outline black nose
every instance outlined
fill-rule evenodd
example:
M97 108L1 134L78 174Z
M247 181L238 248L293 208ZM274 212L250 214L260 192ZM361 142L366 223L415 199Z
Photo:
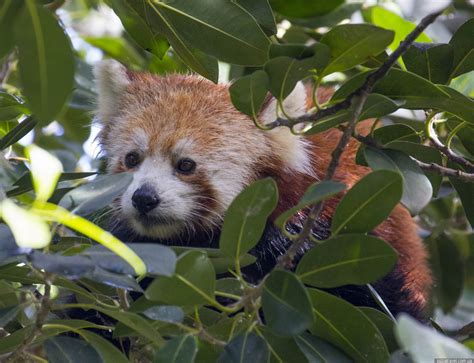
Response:
M160 200L153 188L147 185L143 185L143 186L137 189L134 193L132 197L132 204L141 214L145 214L149 212L158 206L160 202Z

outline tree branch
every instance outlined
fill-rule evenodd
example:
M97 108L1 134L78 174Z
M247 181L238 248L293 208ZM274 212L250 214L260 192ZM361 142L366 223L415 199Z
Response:
M429 140L431 144L443 154L450 160L462 166L467 170L470 172L474 172L474 164L473 164L464 158L462 156L458 155L447 146L445 145L438 139L436 137L430 136Z
M336 147L333 151L331 160L324 179L326 181L331 180L334 176L338 166L340 158L351 136L354 132L356 124L368 97L377 82L387 74L391 67L395 64L397 60L408 48L424 30L445 10L429 15L422 19L416 27L400 44L397 48L374 73L369 74L362 86L351 94L342 102L324 110L320 110L314 115L309 114L290 121L294 124L302 122L314 121L319 118L324 114L324 117L350 107L353 109L351 117ZM284 255L280 257L276 267L291 268L295 257L300 249L302 249L306 240L310 235L313 227L324 207L324 201L316 204L312 207L304 224L302 230L297 239L293 242ZM281 124L281 120L277 119L276 122Z

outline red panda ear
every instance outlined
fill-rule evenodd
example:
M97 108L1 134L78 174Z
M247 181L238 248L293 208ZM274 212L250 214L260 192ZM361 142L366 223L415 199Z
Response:
M128 75L127 70L122 64L114 60L109 59L99 62L94 68L94 74L98 91L98 110L99 122L105 125L116 112L122 97L127 87L130 83L130 79Z
M287 97L283 102L283 107L287 115L291 117L297 117L303 115L307 110L306 100L307 96L306 89L302 82L298 82L293 90ZM276 120L277 116L276 110L277 108L277 100L273 97L264 108L261 112L259 116L260 122L267 124ZM280 117L284 117L282 112L279 109L278 116Z

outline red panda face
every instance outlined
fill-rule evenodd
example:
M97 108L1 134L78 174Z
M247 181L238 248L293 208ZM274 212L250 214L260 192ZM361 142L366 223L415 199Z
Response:
M264 170L294 169L299 172L305 172L309 163L304 142L285 130L266 132L257 129L247 117L235 110L230 100L227 86L214 84L199 77L174 75L166 77L159 77L143 73L130 73L116 63L107 62L96 70L100 94L98 117L103 127L99 138L107 157L108 171L112 173L126 171L133 173L133 181L117 203L120 215L138 235L154 238L164 239L186 234L192 234L198 230L211 232L220 226L226 210L232 201L248 184L265 174ZM270 106L271 116L276 117L276 110Z

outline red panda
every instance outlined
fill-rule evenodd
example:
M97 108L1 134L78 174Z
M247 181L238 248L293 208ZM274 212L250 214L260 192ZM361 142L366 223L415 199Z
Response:
M216 247L220 227L226 210L233 199L250 183L264 177L272 177L278 184L280 198L262 240L252 252L259 262L246 270L247 278L257 281L273 268L278 258L286 249L289 243L271 222L280 213L296 204L311 183L323 179L334 148L339 140L341 131L333 129L308 137L295 136L286 128L263 131L255 127L252 121L233 107L227 85L213 83L197 76L185 75L158 76L146 73L128 71L116 61L104 61L95 68L99 94L97 118L102 126L99 141L106 156L108 173L128 171L133 173L133 180L118 202L117 223L111 230L124 241L145 240L156 241L167 244L185 243L202 247ZM406 209L399 204L388 218L372 232L388 242L398 251L399 261L393 272L374 285L393 313L407 312L421 319L426 306L430 286L432 282L425 249L417 233L416 225ZM343 154L335 178L350 187L370 170L356 164L354 157L359 143L351 139ZM284 108L291 117L297 117L308 110L307 89L299 83L284 102ZM330 291L356 304L376 306L364 287L348 286ZM314 230L317 238L326 239L329 235L331 219L340 198L328 200ZM268 99L258 117L265 124L277 118L276 100ZM293 220L293 227L298 228L306 217L303 210ZM322 90L319 95L322 101L330 97L330 91ZM359 124L362 133L370 120Z

